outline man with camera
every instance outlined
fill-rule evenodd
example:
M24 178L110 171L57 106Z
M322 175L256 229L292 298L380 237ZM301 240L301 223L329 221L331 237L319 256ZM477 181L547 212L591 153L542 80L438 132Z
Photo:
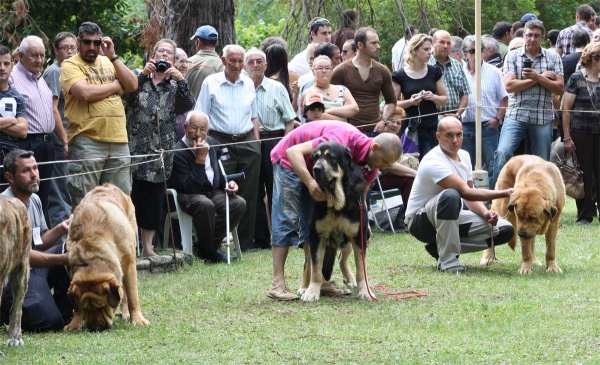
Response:
M105 159L109 156L129 156L125 112L120 96L124 92L134 92L138 87L138 80L135 74L126 67L116 54L113 42L110 37L103 36L99 26L91 22L83 22L80 27L77 38L79 53L65 60L61 66L60 81L65 99L65 117L68 121L68 156L71 161L68 167L69 176L68 184L73 210L87 193L98 185L107 182L115 184L126 194L131 193L129 158Z
M137 74L139 87L133 92L125 92L122 97L124 102L127 121L127 132L130 155L147 155L159 150L171 150L175 147L176 137L176 116L185 113L193 108L195 99L184 77L175 65L176 43L169 39L161 39L155 45L152 56L146 64L143 70ZM164 181L170 177L173 165L173 152L163 154L162 160L156 160L155 156L132 159L132 186L131 197L136 210L137 223L141 231L143 254L150 256L154 255L152 244L154 233L159 227L165 193Z
M546 160L550 159L550 150L553 137L553 112L552 99L554 94L560 95L563 91L564 81L563 65L560 56L556 53L542 48L540 43L544 40L545 32L543 23L537 19L526 22L524 35L525 45L507 53L504 65L504 83L509 96L509 102L499 139L498 147L494 156L493 176L490 182L490 189L494 188L499 174L505 164L513 155L515 150L523 139L528 136L532 153Z

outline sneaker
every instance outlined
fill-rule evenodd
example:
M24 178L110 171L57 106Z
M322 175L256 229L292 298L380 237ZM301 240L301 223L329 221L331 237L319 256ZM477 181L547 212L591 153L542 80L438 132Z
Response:
M447 272L454 273L462 273L466 270L461 264L444 269L440 269L442 268L438 266L438 270L445 273Z
M577 221L577 225L587 225L592 223L592 219L587 218L583 218L578 220Z
M322 284L320 294L326 296L341 296L348 295L352 293L352 291L348 289L338 289L334 281L330 281Z
M267 296L272 299L282 301L286 301L299 299L300 297L296 294L291 291L286 287L284 283L281 284L275 287L271 287L268 292Z

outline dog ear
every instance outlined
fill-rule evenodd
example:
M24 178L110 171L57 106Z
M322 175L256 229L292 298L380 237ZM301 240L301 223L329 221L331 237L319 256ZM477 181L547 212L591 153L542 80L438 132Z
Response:
M553 204L552 203L549 209L545 208L544 211L545 213L549 215L551 223L553 220L557 214L558 212L558 211L557 207Z
M108 284L109 288L107 290L107 296L109 305L113 308L117 308L121 301L121 291L120 293L121 288L117 281L113 278Z
M349 169L351 168L353 163L352 156L350 149L346 147L345 150L345 157L348 163L348 167Z
M79 288L78 287L75 283L71 283L67 292L67 295L68 299L73 306L75 312L79 312L78 293Z

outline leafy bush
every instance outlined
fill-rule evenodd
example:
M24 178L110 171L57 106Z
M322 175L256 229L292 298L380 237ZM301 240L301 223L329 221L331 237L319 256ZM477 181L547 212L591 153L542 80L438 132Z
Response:
M253 47L259 48L262 40L270 36L279 36L285 24L285 20L281 19L275 24L267 24L262 20L260 20L255 24L248 26L244 26L237 18L235 22L236 36L236 44L240 45L246 49Z

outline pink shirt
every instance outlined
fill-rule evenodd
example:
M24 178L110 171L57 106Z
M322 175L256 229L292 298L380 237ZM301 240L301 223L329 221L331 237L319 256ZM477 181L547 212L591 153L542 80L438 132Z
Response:
M349 123L337 121L324 120L322 121L314 121L303 125L287 135L275 146L271 152L271 160L273 164L279 163L281 167L292 170L292 166L287 157L286 151L289 147L309 141L312 141L313 149L317 147L320 143L328 141L335 141L349 148L352 156L353 162L361 167L361 170L368 184L374 180L378 173L378 169L370 169L366 164L365 159L372 141L372 138L367 137L361 132ZM306 159L308 170L311 171L314 161L310 158Z
M51 91L42 77L42 74L34 75L30 72L19 62L14 68L9 79L9 84L25 98L27 107L26 116L28 123L28 134L41 134L39 133L49 134L53 132L56 124L53 113L53 96Z

